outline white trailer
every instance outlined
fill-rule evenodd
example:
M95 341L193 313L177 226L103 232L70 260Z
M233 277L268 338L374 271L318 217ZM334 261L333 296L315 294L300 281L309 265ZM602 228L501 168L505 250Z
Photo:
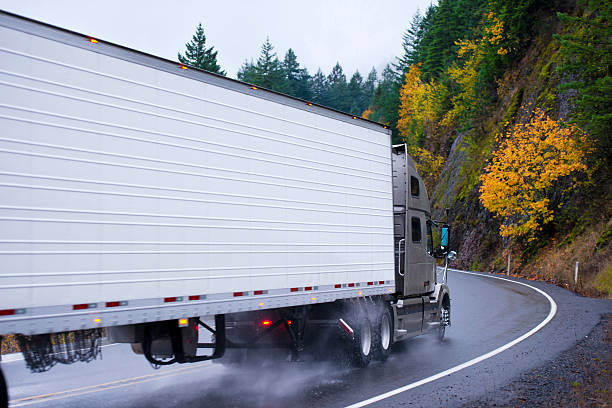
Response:
M285 330L296 354L304 344L300 331L314 312L319 320L341 328L351 341L362 346L361 366L368 363L370 351L363 348L365 325L376 344L382 319L389 319L384 355L394 340L424 332L428 322L443 328L448 322L448 288L436 279L428 196L404 147L391 148L391 132L386 126L79 34L3 12L0 21L0 335L19 333L24 347L49 342L51 334L93 339L106 327L115 340L133 343L151 362L189 362L222 355L226 345L238 346L224 337L226 322L253 320L252 332L261 332L256 321L264 310L278 318L263 331ZM216 348L212 356L196 356L196 348L185 346L201 316L217 316L216 344L201 345Z

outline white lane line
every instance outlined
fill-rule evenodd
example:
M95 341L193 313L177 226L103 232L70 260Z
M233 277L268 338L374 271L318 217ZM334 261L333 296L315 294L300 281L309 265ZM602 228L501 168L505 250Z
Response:
M521 342L537 332L550 322L557 312L557 306L554 300L545 292L535 287L525 283L496 276L457 270L452 270L456 272L501 280L510 282L528 287L543 295L550 302L550 310L546 318L535 327L526 333L512 341L483 355L434 375L379 395L348 406L345 408L358 408L366 406L428 383L454 373L488 359L504 351Z

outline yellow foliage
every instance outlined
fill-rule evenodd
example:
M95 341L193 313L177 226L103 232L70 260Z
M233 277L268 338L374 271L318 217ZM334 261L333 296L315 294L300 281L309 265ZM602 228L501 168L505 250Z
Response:
M415 161L418 173L420 174L425 184L427 190L432 194L437 181L437 180L443 168L444 162L444 157L432 153L425 149L418 147L409 147L409 153Z
M365 119L370 119L371 115L372 115L373 111L368 108L362 113L361 117Z
M479 66L484 56L484 50L480 43L470 40L459 40L454 43L459 46L458 55L459 59L463 60L463 65L454 64L448 68L448 73L451 79L459 85L459 92L452 98L453 106L445 115L442 121L443 126L452 126L457 118L464 112L477 105L476 85L478 80L479 72Z
M465 112L476 106L480 96L476 94L476 88L480 73L481 68L481 64L486 54L488 46L500 46L497 50L497 54L504 55L510 51L500 45L504 37L504 23L492 11L485 15L484 35L480 38L472 40L459 40L454 43L459 47L457 55L460 63L455 63L450 66L447 71L450 77L459 87L459 92L452 99L453 105L451 109L445 114L442 120L442 125L447 126L452 126L461 115Z
M503 33L504 29L503 27L503 23L493 12L489 12L486 16L487 23L484 28L485 34L483 40L494 46L499 45L504 38ZM510 50L500 47L497 51L498 54L503 55L507 54Z
M403 84L400 90L400 101L398 125L398 129L403 139L410 145L416 145L416 139L419 135L418 127L423 121L423 112L422 107L425 96L425 85L420 78L421 75L420 64L416 65L409 66L409 70L405 75Z
M426 130L431 134L441 112L443 108L443 103L442 96L445 89L443 85L432 80L428 83L424 83L420 78L421 75L420 64L416 65L411 65L404 78L404 82L400 90L400 101L398 127L400 134L409 146L417 146L419 138L424 135Z
M543 111L536 109L534 116L527 124L517 124L505 134L503 140L498 136L499 149L494 152L490 163L480 177L482 184L480 188L480 200L484 207L502 220L500 234L505 237L516 237L525 236L529 240L533 240L535 232L541 229L543 225L553 220L555 208L551 208L550 198L551 190L560 179L574 176L569 181L569 186L564 191L573 190L577 185L575 174L587 170L584 160L585 156L589 151L584 134L579 128L551 119Z

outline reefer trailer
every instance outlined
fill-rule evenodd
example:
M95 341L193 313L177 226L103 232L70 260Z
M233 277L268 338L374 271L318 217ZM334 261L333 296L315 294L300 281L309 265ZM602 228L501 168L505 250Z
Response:
M444 281L437 282L435 257L448 257L448 227L430 219L430 204L424 185L403 145L391 147L391 132L386 126L254 86L4 12L0 19L0 335L16 334L25 353L47 354L42 370L59 362L93 358L104 330L113 341L130 343L153 364L183 363L221 357L225 350L287 346L295 358L319 330L338 331L358 365L366 366L372 355L385 359L393 342L436 328L442 335L450 320L450 296ZM213 342L197 343L198 324L214 332ZM434 248L432 231L441 226L441 247ZM56 358L58 343L69 356ZM197 348L212 348L210 355L198 355ZM215 328L199 316L215 319ZM25 355L29 365L41 364Z

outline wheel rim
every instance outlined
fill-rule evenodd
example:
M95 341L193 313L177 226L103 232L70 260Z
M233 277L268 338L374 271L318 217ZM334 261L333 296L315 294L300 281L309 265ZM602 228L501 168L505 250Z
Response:
M370 327L368 324L364 324L361 329L361 349L362 353L366 356L369 355L371 347L371 332Z
M387 350L389 347L391 334L390 323L389 319L388 314L384 313L381 323L381 346L383 350Z
M447 309L443 308L442 309L440 312L440 317L439 334L439 338L442 339L444 338L445 334L445 329L446 325L444 315Z

